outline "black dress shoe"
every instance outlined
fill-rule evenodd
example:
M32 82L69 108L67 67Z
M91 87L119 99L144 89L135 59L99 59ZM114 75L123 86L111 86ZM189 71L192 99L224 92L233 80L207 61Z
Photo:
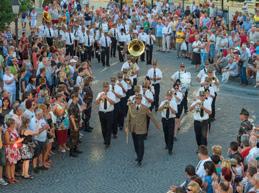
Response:
M79 156L74 153L70 153L69 155L70 157L74 157L75 158Z
M109 144L105 144L105 148L107 149L111 146Z
M86 132L92 132L92 130L88 128L83 130Z
M140 167L142 165L142 161L138 161L137 165Z
M79 150L75 150L74 153L80 154L83 153L83 152Z
M168 150L168 154L171 155L172 155L172 150Z

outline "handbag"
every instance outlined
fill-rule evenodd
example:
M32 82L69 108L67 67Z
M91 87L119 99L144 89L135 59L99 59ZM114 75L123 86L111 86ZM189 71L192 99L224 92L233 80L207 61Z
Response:
M187 45L185 41L181 44L180 50L181 48L181 51L187 51Z

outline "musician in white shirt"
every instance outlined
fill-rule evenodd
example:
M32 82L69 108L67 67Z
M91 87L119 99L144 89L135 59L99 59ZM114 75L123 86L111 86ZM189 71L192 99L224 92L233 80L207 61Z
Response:
M90 61L91 61L92 53L92 51L94 43L94 39L90 34L90 30L87 30L86 33L84 40L85 50L85 59L89 60Z
M196 101L194 101L190 107L190 111L192 111L194 110L193 114L194 124L194 128L195 132L196 140L198 146L203 145L207 146L207 142L208 124L209 116L211 113L211 101L206 99L205 93L202 90L199 94L199 96Z
M71 31L71 27L68 27L65 37L66 47L66 55L74 56L74 38L75 40L73 33Z
M123 95L123 91L121 87L116 83L116 77L111 77L110 91L115 95L114 108L113 117L114 117L112 129L113 138L117 138L118 129L119 123L119 117L121 116L120 114L120 110L121 106L120 105L120 101Z
M103 66L110 66L109 60L110 52L111 43L111 39L108 35L107 31L105 31L103 36L100 38L99 42L101 46L102 49L101 54L101 59Z
M149 69L146 76L150 78L151 81L154 88L154 103L155 111L159 110L158 109L159 103L160 85L160 82L163 76L162 71L157 67L158 63L157 61L153 61L152 66L153 64L152 68Z
M126 37L124 29L122 28L118 34L117 33L118 41L118 53L120 62L124 62L125 51L125 47Z
M44 33L44 37L46 37L46 40L50 48L53 44L53 39L55 35L54 31L50 23L45 29Z
M109 90L109 84L108 82L104 82L103 85L103 91L99 93L98 94L96 100L96 104L99 105L99 116L101 124L102 131L105 147L107 148L110 146L112 129L114 117L113 118L114 113L113 115L115 100L115 96L113 92Z
M140 33L138 35L138 39L144 43L145 43L146 38L147 34L144 32L144 28L142 26L140 29ZM140 59L142 62L145 61L145 53L144 51L142 55L141 53Z
M120 130L122 130L124 126L124 117L126 117L127 111L127 99L128 85L123 78L123 73L119 72L117 76L117 80L116 84L120 87L121 87L122 91L122 97L120 99L119 106L120 106L119 111L120 117L119 115L118 122L118 126Z
M174 142L175 124L175 119L177 111L177 104L175 100L173 100L172 96L173 94L171 90L168 90L166 94L165 100L162 101L158 109L161 113L163 130L164 134L164 138L166 146L165 148L169 150L168 151L169 155L172 155L172 151Z
M169 52L171 40L172 28L168 21L167 22L166 20L165 25L162 30L163 37L162 38L162 51L166 51Z
M146 64L150 64L152 63L153 47L154 44L156 40L155 36L152 33L152 28L150 28L149 31L148 36L147 34L145 39L146 51Z
M109 30L109 34L111 38L112 43L111 46L111 57L116 57L117 40L117 31L116 24L114 24L112 28Z
M173 82L174 83L179 79L181 83L181 90L184 95L184 97L182 101L182 103L185 113L189 112L188 111L188 91L190 87L191 81L191 73L186 71L185 66L183 63L181 63L178 71L175 72L171 77L171 79Z
M123 71L125 69L130 70L130 72L129 77L131 81L133 86L137 85L137 78L139 73L139 69L140 69L137 63L136 64L136 60L135 58L131 58L129 57L127 62L125 62L122 66L121 71Z
M177 131L180 130L181 114L182 116L183 105L182 107L183 94L180 89L180 83L178 82L176 82L173 86L172 92L173 90L173 96L176 101L177 105L177 112L175 122L175 129L176 131L174 135L175 135L175 136L174 140L178 140L176 139Z

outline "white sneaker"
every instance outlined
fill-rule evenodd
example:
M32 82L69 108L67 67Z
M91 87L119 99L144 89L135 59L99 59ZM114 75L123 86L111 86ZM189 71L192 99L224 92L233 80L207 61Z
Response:
M4 186L8 185L8 184L2 177L0 180L0 185Z

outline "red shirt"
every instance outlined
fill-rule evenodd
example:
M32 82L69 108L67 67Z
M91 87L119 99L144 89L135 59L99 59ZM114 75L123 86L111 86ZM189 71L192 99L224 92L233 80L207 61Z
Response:
M251 149L251 147L248 147L246 148L240 153L243 159L245 159L245 158L249 153Z
M188 40L189 43L193 43L195 40L195 31L194 31L190 29L190 36Z
M248 43L248 36L245 34L240 34L241 45L244 44Z

